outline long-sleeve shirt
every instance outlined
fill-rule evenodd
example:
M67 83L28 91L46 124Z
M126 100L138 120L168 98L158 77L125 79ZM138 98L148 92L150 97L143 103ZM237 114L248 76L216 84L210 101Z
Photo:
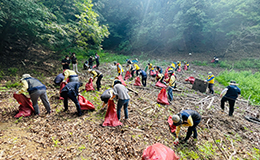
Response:
M193 121L191 116L189 116L187 120L187 123L182 124L176 127L176 133L177 137L178 137L181 127L182 126L186 127L190 127L193 126Z
M224 89L221 93L222 96L226 91L226 95L225 93L224 97L234 100L236 100L239 94L241 94L241 92L240 88L236 87L238 86L232 85L230 85Z
M60 91L62 92L66 92L64 91L68 92L72 92L76 98L77 95L78 97L78 92L79 94L78 90L80 86L80 82L70 82Z
M113 94L118 96L119 99L124 100L130 99L130 96L128 94L128 90L124 85L120 84L116 84L113 89Z
M181 126L187 127L191 127L195 124L193 123L199 123L201 119L201 117L199 113L193 110L189 109L188 110L184 110L180 112L180 115L182 120L182 124L177 126L176 129L176 136L178 137L180 130Z
M22 88L17 92L20 94L26 92L28 88L28 84L26 80L22 80L21 82L22 84Z
M101 75L102 73L98 70L93 70L90 72L93 76L93 80L97 77Z
M67 70L64 71L64 78L63 82L67 82L65 81L70 77L68 76L77 75L75 71L67 69Z

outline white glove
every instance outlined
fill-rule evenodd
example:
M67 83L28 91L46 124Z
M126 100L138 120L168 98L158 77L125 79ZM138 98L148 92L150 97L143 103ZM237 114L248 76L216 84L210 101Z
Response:
M176 145L179 143L179 139L177 137L174 142L175 146Z
M20 94L19 91L16 91L16 94Z

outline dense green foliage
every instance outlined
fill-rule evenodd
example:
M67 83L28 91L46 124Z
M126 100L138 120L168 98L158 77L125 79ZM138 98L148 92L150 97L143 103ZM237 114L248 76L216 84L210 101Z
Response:
M248 51L252 51L252 48L257 48L260 44L260 2L257 0L174 0L133 0L129 1L121 0L94 0L95 8L103 16L99 19L105 24L109 24L111 36L104 42L104 46L108 48L117 48L122 51L127 51L154 50L183 51L198 52L211 50L224 53L227 52L234 52L238 50Z
M4 52L6 50L12 50L12 46L20 45L20 50L23 51L32 45L37 43L54 50L59 50L68 47L78 45L87 48L92 48L99 49L101 43L104 37L107 37L109 33L105 25L99 25L97 18L99 15L92 10L93 5L91 0L58 0L54 1L50 0L1 0L0 2L1 6L0 11L0 53Z
M228 84L230 81L231 80L235 80L239 85L240 90L241 88L241 95L245 98L249 98L250 95L250 101L254 104L260 105L260 87L259 82L260 76L260 72L257 72L253 74L252 73L251 71L243 71L239 72L233 71L223 71L225 72L221 72L216 78L217 81L222 84L226 86L228 86Z

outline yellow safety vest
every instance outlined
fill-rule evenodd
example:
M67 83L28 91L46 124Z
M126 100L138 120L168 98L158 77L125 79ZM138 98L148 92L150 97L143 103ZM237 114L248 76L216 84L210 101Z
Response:
M214 84L214 80L215 80L215 78L214 75L208 76L208 83L210 83L210 84ZM212 77L213 77L213 78ZM212 78L212 79L211 78ZM210 80L211 79L211 80Z

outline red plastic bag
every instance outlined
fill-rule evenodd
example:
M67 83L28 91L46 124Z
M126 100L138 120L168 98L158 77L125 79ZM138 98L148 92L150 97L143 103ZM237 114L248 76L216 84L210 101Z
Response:
M187 65L185 63L184 68L185 72L187 69Z
M180 67L176 70L179 72L181 72L181 67Z
M95 108L93 104L87 100L86 99L84 96L80 95L79 94L78 99L79 103L81 108L81 110L95 110Z
M93 82L92 78L90 78L88 83L86 83L85 88L86 91L92 91L93 90L94 92Z
M105 117L105 119L102 125L103 126L118 126L123 124L118 120L118 119L116 111L114 102L113 100L109 100L108 102L108 106L107 111Z
M135 82L134 86L141 86L141 82L140 77L136 77L135 80Z
M158 95L157 102L161 104L168 105L169 105L169 103L167 97L166 89L164 88L163 88Z
M95 64L92 68L94 68L92 69L96 68L96 66Z
M195 78L194 77L190 77L184 80L187 81L189 81L192 85L195 81Z
M125 80L126 80L132 77L131 73L128 71L127 71L125 76L124 79Z
M13 96L17 101L20 104L19 109L19 113L14 116L16 118L18 118L22 116L25 117L30 116L34 111L34 109L31 100L30 102L30 98L28 98L23 94L18 94L14 93Z
M211 63L214 63L215 62L214 58L212 61L211 59Z
M172 134L173 133L176 131L176 126L173 125L172 116L169 116L168 121L169 126Z
M159 81L158 81L155 86L163 88L167 88L167 86Z
M65 82L61 82L60 87L60 93L61 95L61 91L66 85L66 83ZM60 98L58 99L63 100L64 98L60 96Z
M155 76L156 74L156 72L151 70L150 69L150 74L151 76Z
M123 85L126 86L126 83L124 81L122 77L122 75L119 76L115 78L119 80L120 80Z
M157 143L151 146L149 146L143 151L142 160L178 160L179 158L172 149L171 149L164 145L160 143Z

